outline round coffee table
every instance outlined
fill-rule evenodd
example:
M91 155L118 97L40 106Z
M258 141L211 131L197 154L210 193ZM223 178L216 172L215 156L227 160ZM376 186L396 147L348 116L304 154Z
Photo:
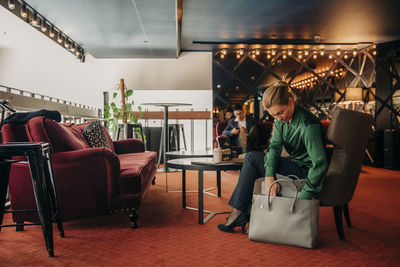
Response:
M213 151L211 150L204 150L200 151L176 151L168 152L166 153L167 159L171 159L190 158L198 158L209 157L213 157Z
M225 214L230 212L216 212L212 211L204 210L203 201L203 171L217 171L217 179L218 197L222 196L221 195L221 171L232 170L240 170L244 162L224 162L218 164L214 163L212 159L202 157L204 158L192 158L174 159L167 161L167 166L178 169L182 169L182 204L183 208L194 210L198 210L198 223L201 224L205 223L217 214ZM198 170L198 208L195 208L186 206L186 170ZM204 219L204 212L210 214Z

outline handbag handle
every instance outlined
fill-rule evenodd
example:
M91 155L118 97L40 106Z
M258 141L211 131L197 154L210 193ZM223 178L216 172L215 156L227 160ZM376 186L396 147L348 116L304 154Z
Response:
M293 181L291 181L284 179L277 179L279 180L275 180L269 187L268 194L268 209L270 209L271 202L270 199L270 195L272 187L275 183L281 182L285 182L292 183L296 186ZM298 191L296 189L295 197L291 206L290 211L291 212L295 211L294 210L295 203L297 199L298 195Z

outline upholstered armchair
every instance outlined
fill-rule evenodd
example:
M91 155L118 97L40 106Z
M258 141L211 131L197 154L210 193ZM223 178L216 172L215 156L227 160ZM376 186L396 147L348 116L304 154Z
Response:
M332 117L327 132L327 139L333 146L330 163L324 179L324 186L319 196L320 202L320 206L333 206L334 215L338 234L341 240L345 239L343 229L342 216L345 216L348 226L351 227L348 205L354 193L361 169L369 136L371 134L373 119L370 114L340 108L336 108L331 113Z

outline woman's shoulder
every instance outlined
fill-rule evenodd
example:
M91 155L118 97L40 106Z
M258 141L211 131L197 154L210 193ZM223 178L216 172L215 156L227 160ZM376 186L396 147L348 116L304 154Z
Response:
M301 120L305 126L310 126L308 125L316 124L320 125L321 123L320 121L315 115L305 108L301 106L297 106L298 111L301 118Z

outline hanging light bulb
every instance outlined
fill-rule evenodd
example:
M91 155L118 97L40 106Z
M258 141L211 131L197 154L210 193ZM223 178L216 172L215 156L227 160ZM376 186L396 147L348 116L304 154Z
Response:
M287 53L290 57L292 54L293 53L291 49L289 49Z
M339 57L341 53L341 52L340 48L339 50L338 48L336 53Z
M271 53L274 57L276 54L276 50L272 50Z
M353 56L356 56L357 54L357 50L355 48L353 51Z
M42 32L46 32L47 30L47 23L45 18L43 18L42 21L41 28Z
M222 59L225 57L224 53L221 53L220 56L221 60Z
M284 53L282 56L283 59L286 59L287 57L288 56Z
M28 15L27 7L25 3L23 3L21 7L21 16L24 18L26 18Z
M70 45L70 41L69 43L68 39L66 39L64 44L65 48L67 48L68 49Z
M52 38L55 36L54 27L55 26L51 26L49 33L49 36Z
M374 56L377 55L377 51L375 50L374 49L372 53Z
M313 59L317 59L317 52L314 51L313 55Z
M332 54L329 54L328 58L329 56L329 59L331 59L333 58Z
M324 49L321 49L320 54L322 56L324 56L325 52Z
M347 59L348 57L347 53L345 54L344 55L344 59Z
M222 52L223 55L227 55L227 49L223 49Z
M239 49L239 53L240 55L244 55L244 49Z
M71 50L70 48L71 52L75 52L76 48L76 47L75 43L72 43L71 46Z
M260 50L258 49L256 49L255 53L256 55L260 55Z
M62 33L60 31L58 34L57 41L58 43L62 43L63 41Z
M256 58L256 54L254 53L253 52L251 56L254 58Z
M268 60L269 58L270 60L271 56L268 52L267 57Z
M309 54L309 50L305 50L304 53L305 56L308 56Z
M300 54L298 54L298 58L301 59L302 59L302 55Z
M14 8L15 10L15 0L8 0L8 5L9 9L13 10Z

